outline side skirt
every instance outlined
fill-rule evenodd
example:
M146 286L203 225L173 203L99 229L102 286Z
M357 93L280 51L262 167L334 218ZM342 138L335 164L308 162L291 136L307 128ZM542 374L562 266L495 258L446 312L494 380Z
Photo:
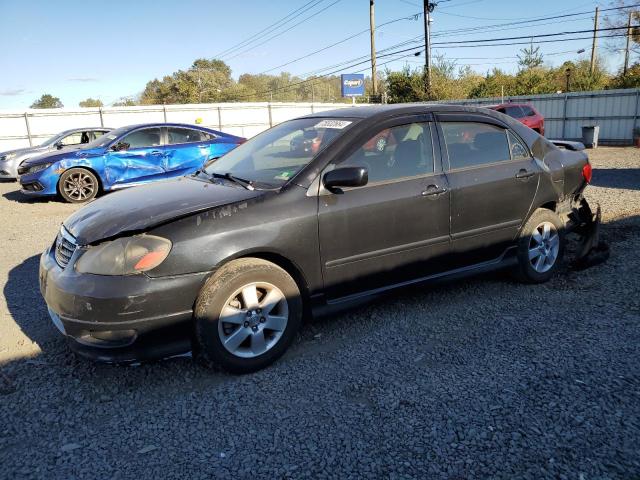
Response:
M517 246L513 246L505 250L501 256L495 259L468 266L455 269L374 289L338 298L326 300L323 294L312 296L312 307L313 315L321 316L333 313L340 310L353 307L367 302L381 295L400 288L423 284L432 284L440 282L444 282L510 267L517 264L516 250Z

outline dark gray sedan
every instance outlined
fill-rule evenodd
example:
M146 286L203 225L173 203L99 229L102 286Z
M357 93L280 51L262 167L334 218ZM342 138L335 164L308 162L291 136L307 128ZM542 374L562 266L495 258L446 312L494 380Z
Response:
M103 127L93 128L85 127L67 130L55 135L39 145L31 147L0 152L0 179L14 179L18 177L18 167L25 161L31 158L50 152L88 143L100 137L112 129Z
M40 258L40 287L54 322L76 352L94 359L119 362L179 353L193 348L209 361L236 373L261 369L276 360L293 341L305 315L341 307L399 287L507 267L523 282L541 283L553 276L563 255L566 232L588 226L594 218L582 194L591 178L591 167L580 143L552 142L505 115L481 108L438 105L404 105L339 109L287 121L255 137L191 176L116 193L90 203L65 221L57 238ZM300 137L318 144L317 149L291 149L291 141Z

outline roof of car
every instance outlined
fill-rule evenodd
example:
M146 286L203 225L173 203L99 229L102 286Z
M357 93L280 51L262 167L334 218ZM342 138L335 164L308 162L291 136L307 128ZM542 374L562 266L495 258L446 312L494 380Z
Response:
M437 103L400 103L402 104L371 105L323 111L311 114L306 116L308 118L324 118L328 117L341 118L369 118L378 115L389 115L420 113L443 112L475 112L480 113L485 112L486 107Z
M212 129L204 126L191 124L177 123L153 122L155 123L144 123L122 126L129 129L135 129L143 127L172 127L191 128L202 129L211 131Z
M498 108L513 106L521 107L524 106L531 106L530 104L526 103L507 102L509 103L496 104L494 105L487 105L485 108L495 109Z

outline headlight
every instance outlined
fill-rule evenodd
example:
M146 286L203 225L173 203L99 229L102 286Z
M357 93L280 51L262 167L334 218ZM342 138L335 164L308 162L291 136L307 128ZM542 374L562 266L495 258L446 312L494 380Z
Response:
M78 272L102 275L130 275L150 270L161 264L167 258L172 246L170 241L160 237L149 235L140 235L132 237L121 238L90 247L86 251L79 259L75 267Z
M12 159L17 156L17 153L9 153L0 156L0 161L8 161Z
M39 164L29 167L27 173L35 173L46 169L52 165L52 163L46 163L42 164Z

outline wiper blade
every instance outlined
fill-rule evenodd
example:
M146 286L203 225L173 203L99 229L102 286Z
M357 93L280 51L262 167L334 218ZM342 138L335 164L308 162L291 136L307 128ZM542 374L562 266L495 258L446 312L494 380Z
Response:
M251 191L255 190L255 188L250 180L248 180L235 176L230 173L221 174L217 173L210 173L211 177L216 178L220 178L228 180L238 184Z

